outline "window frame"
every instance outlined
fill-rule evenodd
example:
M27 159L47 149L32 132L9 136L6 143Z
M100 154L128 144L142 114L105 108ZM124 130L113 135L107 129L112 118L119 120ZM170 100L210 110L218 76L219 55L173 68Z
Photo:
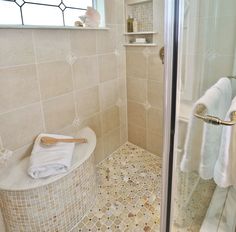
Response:
M70 6L65 6L67 7L63 9L59 7L64 2L62 1L61 0L60 4L56 5L46 3L30 2L26 0L22 0L25 2L21 5L20 5L14 0L0 0L2 1L15 3L20 9L21 19L21 24L0 24L0 28L49 28L54 29L52 28L61 29L107 29L105 25L105 17L104 0L92 0L92 7L93 7L98 10L101 16L101 22L99 27L98 28L80 27L65 25L65 20L64 11L67 9L78 10L84 10L85 13L87 9L80 7L82 8ZM49 25L51 24L46 25L30 24L24 24L24 18L22 8L25 4L39 5L42 6L48 6L57 8L61 10L62 14L63 25L59 26L55 25Z

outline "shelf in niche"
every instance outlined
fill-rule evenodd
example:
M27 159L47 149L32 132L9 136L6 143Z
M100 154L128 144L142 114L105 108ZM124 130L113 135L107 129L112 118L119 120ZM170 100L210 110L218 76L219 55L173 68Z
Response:
M135 43L137 44L131 43L127 43L129 44L124 44L124 46L127 46L125 47L130 46L136 47L134 46L140 47L144 47L149 46L153 47L158 45L155 43L146 43L140 44L142 43L139 44Z
M127 1L127 5L130 6L142 3L151 2L153 1L151 0L129 0L131 1Z
M125 32L124 35L145 35L152 34L150 35L154 34L157 34L157 32L153 31L143 31L139 32Z

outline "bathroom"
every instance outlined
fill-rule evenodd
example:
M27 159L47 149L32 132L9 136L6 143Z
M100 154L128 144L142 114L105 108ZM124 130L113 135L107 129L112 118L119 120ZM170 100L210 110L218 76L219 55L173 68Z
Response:
M0 217L0 232L58 231L62 232L111 231L130 231L219 232L236 232L236 196L233 172L236 161L232 155L235 118L234 111L234 86L236 71L236 2L232 0L208 0L202 1L184 0L0 0ZM206 171L204 164L210 160L210 166ZM41 166L44 161L48 166Z

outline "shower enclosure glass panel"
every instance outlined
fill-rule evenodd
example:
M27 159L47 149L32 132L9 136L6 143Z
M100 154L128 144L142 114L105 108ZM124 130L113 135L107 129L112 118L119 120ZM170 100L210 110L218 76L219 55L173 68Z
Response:
M221 188L216 185L213 179L202 179L196 171L183 172L180 166L185 148L187 130L190 118L192 117L192 109L195 102L214 84L222 77L236 75L236 62L235 58L236 50L236 1L232 0L204 0L200 1L192 0L181 0L178 6L179 18L178 70L177 81L176 122L175 128L172 190L171 211L171 218L170 227L171 231L213 232L217 231L228 232L235 232L236 220L236 190L229 188Z

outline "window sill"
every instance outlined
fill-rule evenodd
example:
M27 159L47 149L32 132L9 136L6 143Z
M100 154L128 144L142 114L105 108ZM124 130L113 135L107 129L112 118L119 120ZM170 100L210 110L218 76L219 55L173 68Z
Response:
M0 25L0 29L58 29L65 30L63 29L76 30L108 30L111 28L105 27L92 28L88 27L81 27L67 26L63 27L65 26L40 26L34 25L30 26L22 25Z

